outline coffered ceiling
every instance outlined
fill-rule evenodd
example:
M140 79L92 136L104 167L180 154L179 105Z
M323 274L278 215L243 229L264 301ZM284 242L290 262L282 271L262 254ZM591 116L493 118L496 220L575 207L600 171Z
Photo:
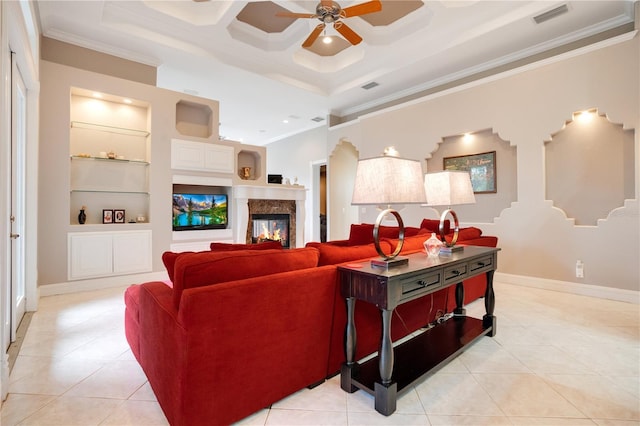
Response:
M382 0L381 12L343 18L344 22L364 40L352 46L330 25L310 48L302 48L302 43L321 21L314 18L275 17L279 10L314 15L318 1L118 0L61 1L41 0L37 5L43 35L52 38L158 67L158 86L220 100L220 132L223 137L259 145L314 127L326 125L328 115L350 116L428 89L514 62L633 22L633 1L544 1ZM368 1L340 0L342 9ZM333 41L329 45L321 42L325 34Z

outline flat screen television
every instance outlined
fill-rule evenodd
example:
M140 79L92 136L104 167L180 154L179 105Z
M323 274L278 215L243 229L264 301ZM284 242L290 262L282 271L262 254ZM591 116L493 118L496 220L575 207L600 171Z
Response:
M213 229L226 229L228 221L228 202L226 194L205 194L183 193L173 193L173 231Z

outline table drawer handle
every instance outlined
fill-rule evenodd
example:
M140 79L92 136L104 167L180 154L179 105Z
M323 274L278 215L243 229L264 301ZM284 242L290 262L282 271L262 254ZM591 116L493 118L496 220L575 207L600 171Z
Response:
M461 272L457 270L453 270L452 272L451 270L452 277L456 277L462 274L461 273Z
M421 287L425 287L429 284L424 280L419 280L418 283Z

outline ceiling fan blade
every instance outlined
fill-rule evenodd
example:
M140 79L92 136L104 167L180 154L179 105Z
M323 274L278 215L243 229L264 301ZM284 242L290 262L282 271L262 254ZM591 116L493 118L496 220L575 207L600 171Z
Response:
M359 44L363 39L342 21L334 23L334 28L342 35L353 45Z
M318 16L314 14L302 13L286 12L282 11L284 12L279 12L274 16L280 17L301 18L315 18Z
M373 0L368 2L344 8L342 11L345 17L350 17L381 11L382 9L382 5L380 0Z
M316 40L324 29L325 28L325 24L319 24L311 33L305 41L303 42L302 47L310 47Z

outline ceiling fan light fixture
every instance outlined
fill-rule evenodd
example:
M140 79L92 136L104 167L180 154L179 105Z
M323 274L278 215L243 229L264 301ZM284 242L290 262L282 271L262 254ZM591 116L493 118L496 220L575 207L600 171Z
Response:
M331 36L329 36L326 35L322 38L322 42L325 44L330 44L332 43L332 39Z
M316 7L316 14L312 15L304 13L296 13L287 11L277 12L275 16L293 18L317 18L320 22L302 44L302 48L310 48L325 28L327 24L333 24L334 29L350 43L356 45L363 41L361 37L347 25L342 20L354 16L358 16L382 10L381 0L371 0L342 9L339 4L331 0L321 0ZM322 41L328 45L331 40L324 36Z

